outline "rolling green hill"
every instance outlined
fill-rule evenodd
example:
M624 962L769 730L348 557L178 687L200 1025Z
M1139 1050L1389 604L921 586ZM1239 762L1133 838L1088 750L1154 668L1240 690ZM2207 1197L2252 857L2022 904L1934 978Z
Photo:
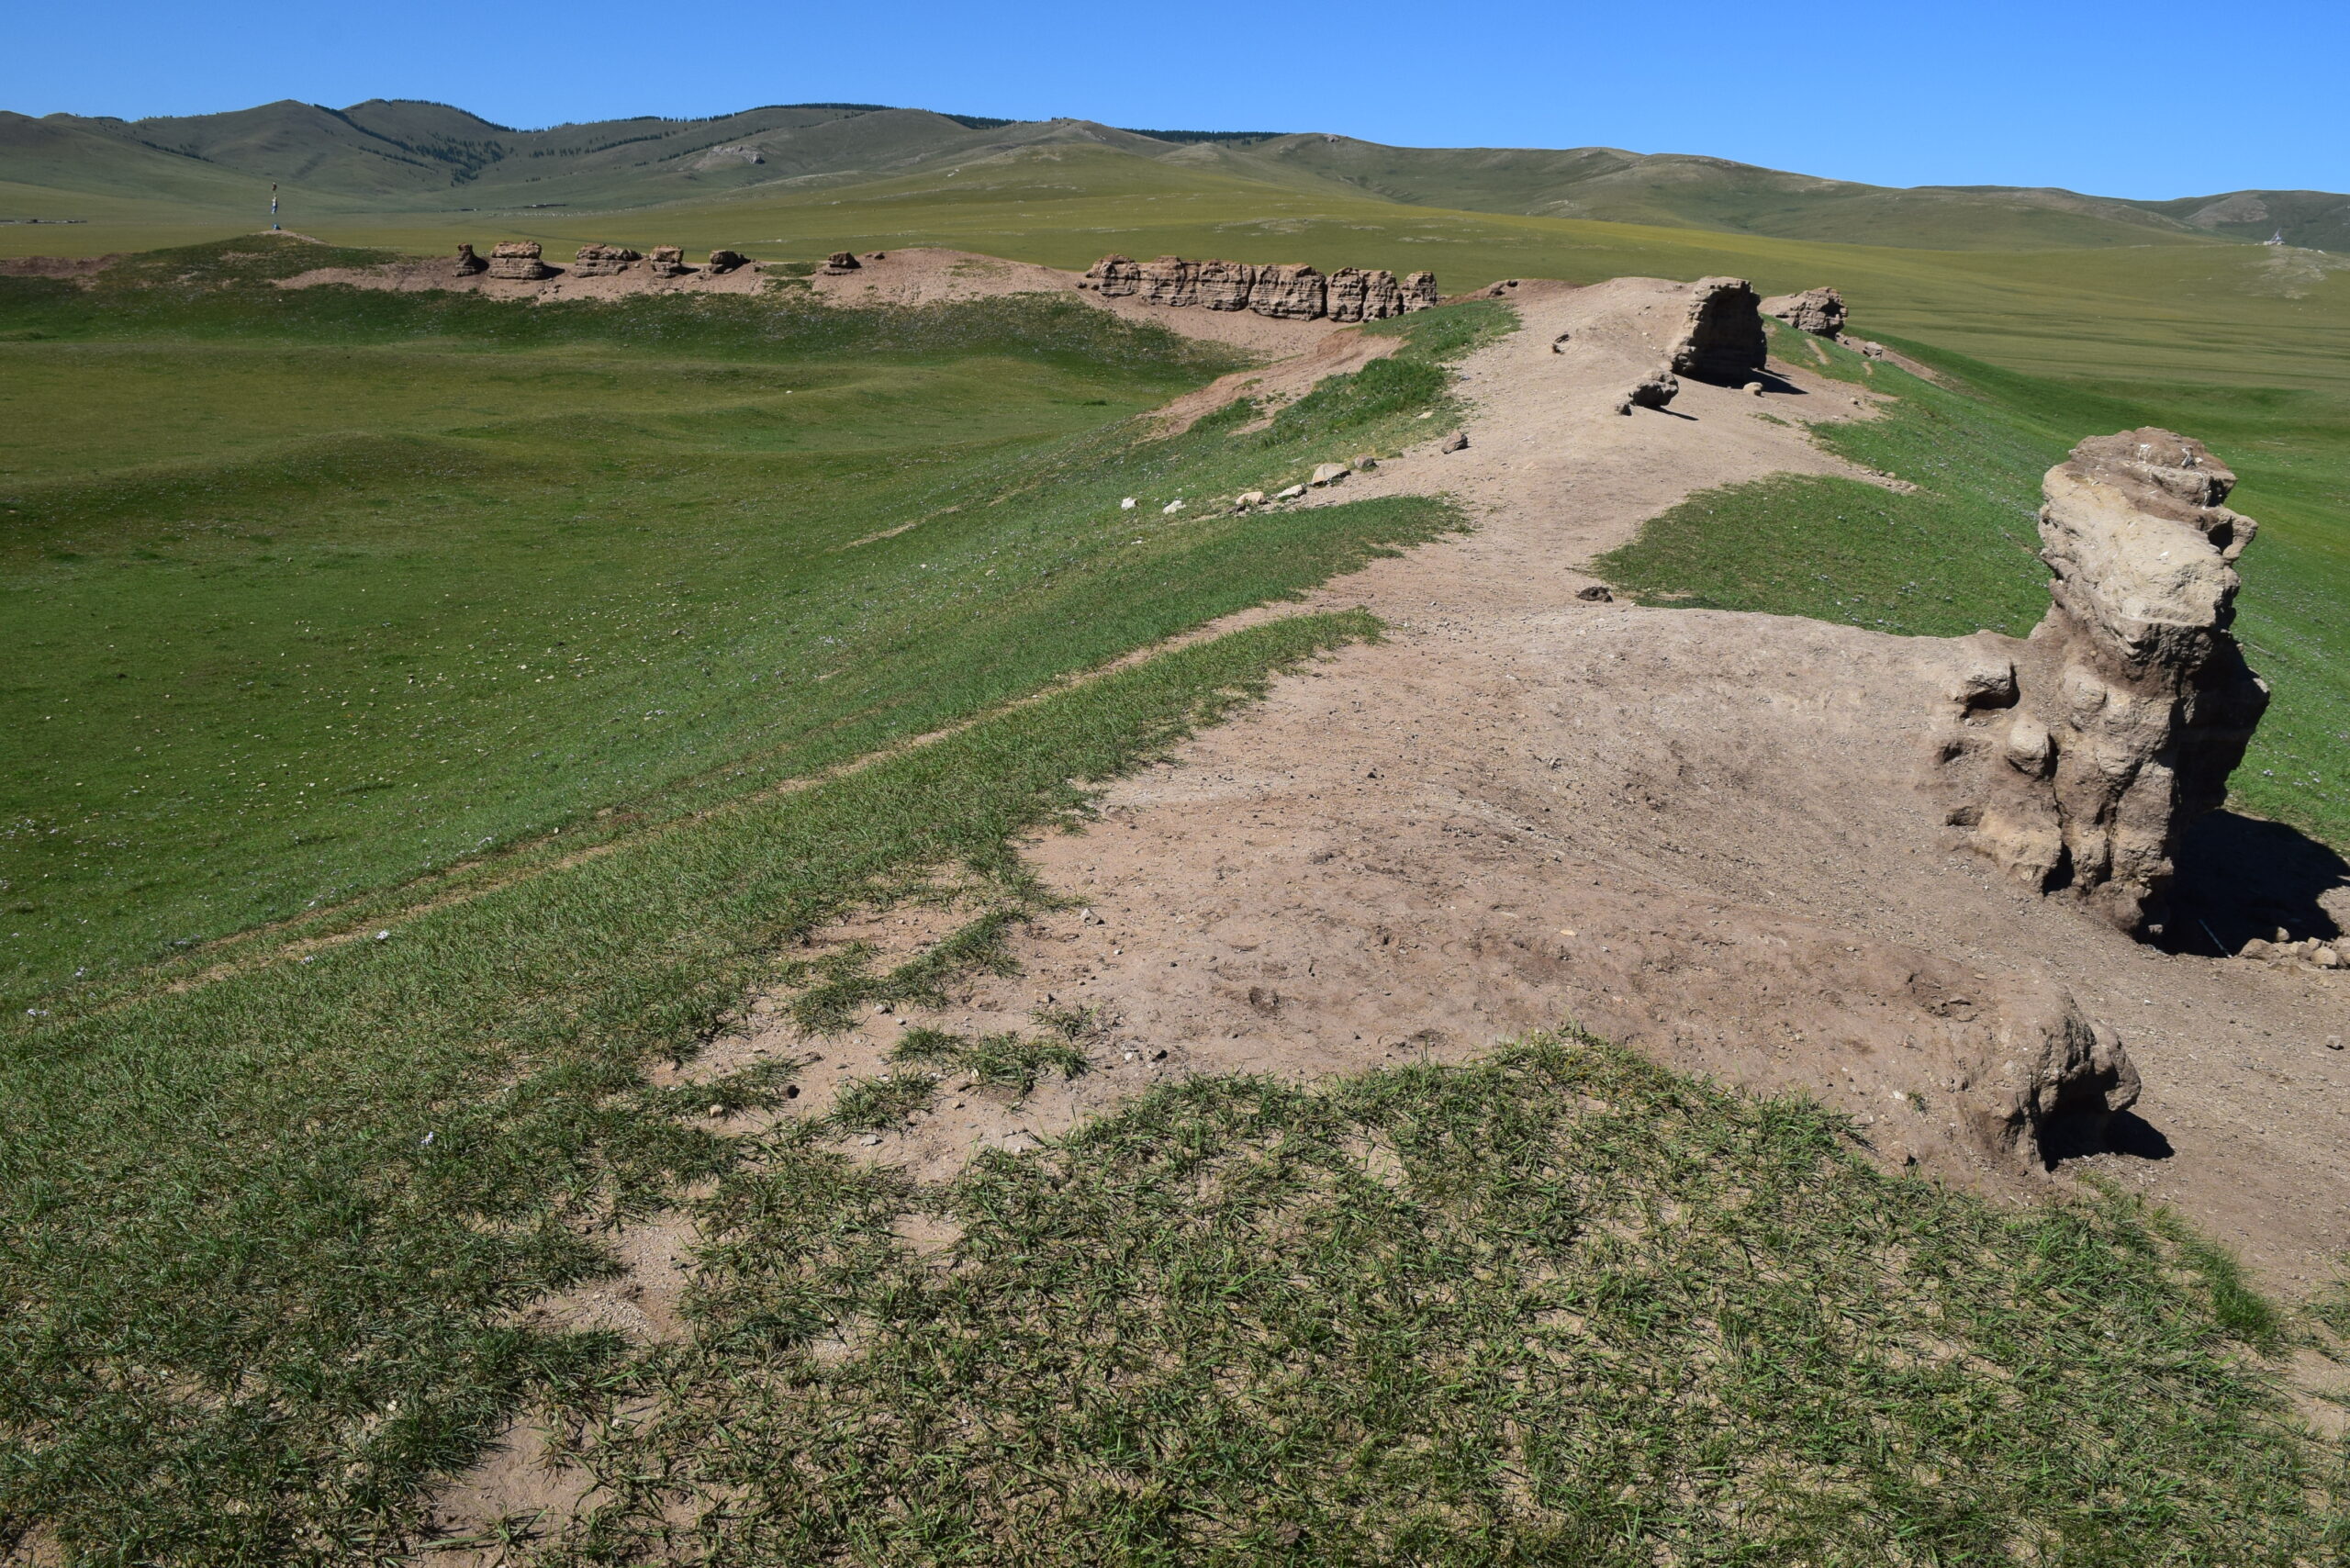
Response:
M169 208L191 207L203 212L251 212L257 194L265 207L267 179L131 140L105 129L105 122L79 121L54 116L39 119L0 110L0 190L23 187L24 196L0 198L0 215L10 218L62 216L68 204L79 214L90 207L90 198L132 198Z
M1608 150L1396 148L1331 134L1132 131L1076 119L1016 122L870 105L778 105L702 119L624 118L519 131L444 104L375 99L338 110L288 100L221 114L129 121L106 118L0 116L0 181L73 196L138 196L251 217L250 179L282 183L308 216L512 210L599 213L739 196L766 196L959 168L1020 151L1102 149L1195 175L1218 174L1291 191L1450 209L1612 221L1877 246L1986 251L2195 245L2285 233L2291 243L2323 248L2350 241L2350 197L2322 193L2241 192L2228 197L2133 202L2061 190L1991 186L1888 188L1757 167L1720 158Z
M750 186L791 186L810 179L874 178L933 162L951 163L1042 142L1099 143L1147 157L1181 145L1075 121L972 122L926 111L847 105L778 106L705 119L629 118L516 131L445 105L375 99L340 111L288 100L227 114L138 120L10 117L27 143L47 135L80 149L75 160L17 152L0 142L0 173L21 181L71 189L168 188L167 168L188 166L241 174L294 186L328 209L469 210L487 205L627 207Z
M1296 135L1231 151L1225 156L1254 170L1300 170L1396 201L1463 209L1578 218L1869 244L1960 249L2065 248L2173 242L2194 238L2194 230L2173 216L2127 203L2060 190L1975 187L1892 189L1762 168L1718 158L1670 154L1646 155L1616 150L1424 149L1393 147L1328 135Z
M2264 241L2279 234L2290 245L2335 252L2350 252L2350 197L2338 193L2306 191L2244 190L2220 196L2134 204L2217 234Z

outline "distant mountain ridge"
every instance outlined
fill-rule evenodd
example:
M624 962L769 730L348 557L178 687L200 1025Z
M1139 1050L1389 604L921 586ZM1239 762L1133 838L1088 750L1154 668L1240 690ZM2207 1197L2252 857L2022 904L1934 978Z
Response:
M338 213L562 207L621 209L755 188L861 183L1071 143L1303 189L1343 191L1409 205L1659 225L1797 239L1947 249L2042 249L2270 239L2318 249L2350 249L2350 195L2251 190L2161 201L2121 200L2063 190L1992 186L1883 187L1774 170L1720 158L1608 150L1397 148L1324 132L1129 130L1077 119L1020 121L865 104L777 105L692 120L644 117L517 130L446 104L375 99L339 109L289 100L218 114L138 119L0 112L0 186L20 202L25 192L140 199L250 213L263 182L300 191L308 210Z

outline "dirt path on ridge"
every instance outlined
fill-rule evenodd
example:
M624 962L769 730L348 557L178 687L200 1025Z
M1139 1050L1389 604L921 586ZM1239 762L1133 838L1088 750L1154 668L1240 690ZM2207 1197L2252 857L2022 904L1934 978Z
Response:
M1940 1117L1930 1091L1896 1102L1885 1092L1888 1056L1955 1016L2026 1014L2059 992L2122 1036L2146 1082L2126 1147L2086 1163L2179 1206L2277 1284L2304 1289L2327 1278L2350 1233L2350 1057L2324 1046L2350 1023L2350 979L2165 952L2132 942L2065 902L2030 896L1950 844L1923 768L1954 645L1797 619L1580 602L1584 564L1693 491L1778 471L1852 472L1809 443L1801 422L1864 416L1850 387L1785 369L1787 388L1761 398L1690 382L1669 411L1614 415L1615 397L1656 360L1678 319L1681 286L1623 278L1587 289L1528 284L1516 297L1524 328L1465 363L1468 450L1438 454L1436 438L1316 498L1443 490L1467 503L1479 528L1331 583L1309 608L1370 607L1394 633L1279 682L1263 706L1188 744L1176 764L1112 786L1098 826L1028 846L1044 879L1088 905L1042 921L1014 944L1024 974L983 983L946 1014L877 1017L855 1036L811 1045L765 1012L719 1048L725 1060L777 1050L820 1050L815 1081L881 1070L887 1042L911 1022L968 1032L1022 1026L1037 1004L1091 1003L1116 1021L1099 1071L1013 1108L969 1093L873 1151L941 1175L980 1144L1052 1134L1159 1073L1248 1070L1304 1078L1421 1055L1459 1060L1514 1035L1566 1020L1753 1089L1807 1089L1858 1116L1881 1153L2023 1198L2038 1185L2026 1172L1985 1169ZM940 916L898 912L834 934L903 953L938 932ZM2350 925L2350 888L2334 887L2329 906Z

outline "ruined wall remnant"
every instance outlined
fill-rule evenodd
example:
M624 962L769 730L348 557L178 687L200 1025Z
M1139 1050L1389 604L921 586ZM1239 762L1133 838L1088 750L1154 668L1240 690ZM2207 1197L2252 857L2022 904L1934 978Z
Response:
M1174 256L1163 255L1140 267L1140 297L1145 304L1186 308L1197 300L1197 269L1195 264Z
M2191 820L2219 806L2269 697L2228 632L2240 579L2232 566L2257 525L2223 506L2235 477L2199 442L2151 427L2084 441L2045 477L2039 527L2053 604L2027 641L1982 633L1971 640L1979 666L1950 694L1956 712L1940 756L1956 801L1950 815L1977 850L2040 890L2069 890L2125 931L2162 935L2177 841Z
M1210 310L1235 311L1247 309L1259 269L1248 263L1213 260L1198 263L1196 284L1197 303Z
M476 255L471 243L461 243L457 248L452 270L454 276L463 277L479 274L487 269L487 263Z
M1400 284L1392 271L1342 268L1326 276L1308 264L1259 264L1218 260L1192 263L1169 255L1141 264L1121 254L1103 256L1082 274L1079 286L1112 297L1134 296L1149 304L1174 307L1200 306L1218 311L1249 310L1273 319L1348 322L1383 319L1439 303L1434 274L1416 273Z
M1313 319L1324 317L1326 308L1326 278L1318 270L1307 264L1274 264L1259 268L1249 306L1256 314L1281 319Z
M537 241L499 241L494 248L487 273L492 278L536 281L552 275L552 270L542 262L542 247Z
M1365 303L1368 291L1366 275L1361 269L1343 266L1328 275L1326 285L1326 311L1330 319L1340 322L1355 322L1363 319Z
M1101 258L1084 275L1079 286L1094 288L1106 297L1124 297L1136 294L1140 286L1140 265L1131 258L1115 253Z
M617 274L628 265L642 259L641 252L623 247L597 244L580 246L576 252L572 271L575 276L599 276Z
M1761 312L1808 333L1833 339L1840 335L1847 320L1847 308L1838 290L1828 286L1762 300Z
M1763 368L1767 353L1767 339L1761 319L1758 297L1748 280L1727 277L1711 277L1699 280L1691 289L1684 331L1669 352L1669 369L1676 374L1720 385L1740 386Z

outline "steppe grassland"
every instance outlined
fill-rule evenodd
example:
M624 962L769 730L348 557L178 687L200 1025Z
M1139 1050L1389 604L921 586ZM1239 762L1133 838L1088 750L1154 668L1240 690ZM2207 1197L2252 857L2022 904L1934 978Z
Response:
M335 241L430 253L498 238L538 238L556 254L588 241L734 247L770 259L819 256L832 250L942 244L1076 269L1110 250L1436 270L1449 290L1507 276L1748 275L1771 292L1832 281L1856 303L1861 329L1910 336L2011 368L2067 376L2155 377L2342 391L2350 373L2350 277L2341 259L2241 244L2163 242L2082 251L1935 251L1936 230L1922 217L1914 249L1770 239L1729 233L1406 206L1325 183L1307 189L1097 148L1060 147L1013 153L964 168L769 195L755 188L717 199L594 212L362 212L346 197L289 225ZM0 229L0 253L93 255L190 238L180 218L149 229L96 209L89 225Z
M698 1331L557 1417L555 1447L599 1482L594 1506L556 1531L550 1564L686 1559L732 1566L844 1558L875 1562L1243 1563L2065 1562L2288 1563L2340 1541L2332 1459L2298 1439L2239 1357L2289 1337L2222 1253L2129 1200L2058 1203L2018 1212L1869 1166L1839 1119L1791 1101L1755 1103L1567 1034L1505 1047L1473 1068L1394 1068L1313 1086L1222 1077L1163 1085L1031 1156L985 1152L953 1181L925 1185L835 1151L842 1126L798 1126L720 1183L696 1216L708 1243L687 1309Z
M443 297L279 291L252 281L185 292L9 280L1 346L11 620L29 658L0 695L12 732L32 737L5 774L8 984L25 995L408 879L527 835L597 829L597 810L668 815L862 754L1241 605L1307 585L1371 545L1424 537L1441 509L1409 501L1244 527L1208 504L1227 470L1280 481L1327 453L1276 442L1234 465L1090 433L1229 366L1216 354L1067 302L1005 300L912 314L838 312L803 302L659 300L534 310ZM1179 490L1193 510L1160 515Z
M656 1090L652 1070L693 1056L750 985L775 980L792 940L845 909L946 879L986 930L1035 901L1008 840L1082 808L1081 780L1111 778L1259 689L1269 672L1378 630L1365 615L1292 616L1009 707L1058 679L1456 526L1443 506L1409 498L1241 519L1212 498L1293 477L1334 450L1381 449L1443 404L1444 364L1508 317L1484 304L1401 321L1404 351L1288 408L1245 437L1245 404L1169 441L1123 424L1058 435L1049 410L971 452L906 455L869 438L891 405L815 413L914 471L746 459L643 420L570 448L532 431L372 436L66 486L18 526L74 560L26 552L25 601L82 571L78 621L171 631L179 594L218 606L253 571L248 615L191 620L220 650L104 649L62 627L27 677L72 694L146 679L214 698L166 733L207 761L349 765L364 785L436 767L433 803L364 813L398 789L320 793L240 822L244 780L190 767L142 846L115 819L63 837L126 875L184 879L128 901L127 935L95 902L90 941L135 958L145 902L193 885L222 837L264 874L311 875L305 833L342 831L359 874L406 875L401 838L504 792L572 813L579 830L158 967L85 982L13 1013L0 1073L13 1111L1 1136L0 1518L57 1531L99 1561L226 1561L309 1546L329 1558L403 1529L428 1476L461 1466L523 1393L610 1376L611 1342L514 1329L513 1308L605 1267L590 1236L728 1168L744 1150L708 1118L780 1101L779 1070ZM1021 387L1019 357L1081 351L1080 384L1042 376L1046 393L1194 385L1211 370L1184 344L1064 301L864 317L755 301L789 358L794 327L869 362L969 359L989 390ZM218 246L163 263L221 286L129 299L20 289L17 330L98 336L111 307L149 335L276 340L324 319L352 343L450 302L267 289ZM490 306L483 319L518 331L706 347L706 306L569 313ZM241 519L218 549L176 555L189 497ZM583 470L617 525L565 534L571 521ZM870 766L792 791L764 787L880 751ZM940 742L890 755L890 742L976 717ZM367 696L404 715L399 729L353 720ZM255 691L308 710L252 723ZM643 756L649 783L581 765ZM681 693L700 729L651 723ZM356 578L288 547L364 558ZM240 508L297 539L251 541ZM409 660L386 664L384 631L409 639ZM778 476L818 492L811 522ZM453 369L479 344L441 344Z

